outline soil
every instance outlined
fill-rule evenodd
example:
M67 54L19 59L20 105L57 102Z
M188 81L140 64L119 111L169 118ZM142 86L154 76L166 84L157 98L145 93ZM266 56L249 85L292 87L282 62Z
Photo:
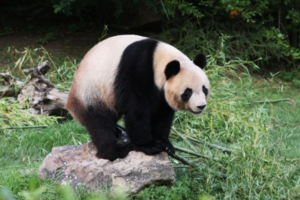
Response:
M64 30L60 35L56 34L51 40L47 40L47 33L36 33L32 31L22 31L14 32L10 35L0 36L0 72L8 66L14 66L14 62L18 59L17 55L12 58L12 53L8 53L8 48L12 48L22 52L26 48L34 49L42 47L46 49L51 55L51 57L57 58L67 57L72 58L76 58L79 62L89 49L99 42L101 35L100 31L85 29L80 31L69 33L64 33ZM153 35L153 33L144 31L141 32L137 31L123 31L109 30L107 37L119 34L132 34ZM45 41L47 42L41 45L41 41Z
M1 53L5 53L8 47L13 47L21 52L25 47L34 48L44 47L49 52L54 55L60 55L72 57L81 57L93 46L97 43L99 39L95 33L95 31L91 31L85 30L86 31L77 32L70 34L66 34L58 36L52 41L48 41L48 43L44 44L39 43L39 41L46 37L47 33L41 34L36 34L32 32L17 32L10 35L0 37L0 47ZM0 65L2 62L0 59Z

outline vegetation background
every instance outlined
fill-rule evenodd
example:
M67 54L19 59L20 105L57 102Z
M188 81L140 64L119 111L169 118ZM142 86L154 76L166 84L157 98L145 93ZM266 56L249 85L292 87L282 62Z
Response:
M25 79L20 70L30 67L47 59L51 61L52 70L48 78L61 90L68 91L77 64L88 49L98 42L107 37L118 34L140 34L153 37L172 44L192 58L198 51L208 55L208 66L206 71L211 80L212 92L206 112L200 117L182 112L177 112L171 134L172 142L179 148L192 151L193 156L182 151L176 151L198 165L195 169L172 160L177 173L177 179L173 187L159 186L151 186L135 196L127 196L118 191L111 193L105 189L98 191L73 190L69 187L56 184L54 180L43 181L38 178L35 171L54 146L80 144L89 141L89 137L85 130L73 120L62 120L52 117L32 116L23 111L26 106L11 102L6 98L0 99L0 127L40 125L48 125L47 129L0 130L0 199L166 199L300 199L300 134L299 99L300 91L299 67L300 51L299 46L300 2L296 0L275 0L271 1L255 0L160 0L156 1L138 0L69 0L33 1L12 0L0 2L0 72L9 71L21 79ZM232 149L231 153L224 153L211 146L222 146Z

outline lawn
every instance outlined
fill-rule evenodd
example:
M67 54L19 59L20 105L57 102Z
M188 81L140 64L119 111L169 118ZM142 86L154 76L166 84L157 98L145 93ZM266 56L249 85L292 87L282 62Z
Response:
M195 116L189 113L177 112L174 121L171 137L173 144L179 147L191 150L206 157L192 156L180 151L176 152L198 165L196 168L192 168L172 159L176 173L176 181L172 187L160 186L151 186L134 196L125 196L121 193L104 190L90 192L82 189L73 192L68 186L62 186L51 180L39 180L36 172L45 156L51 151L52 147L64 145L77 145L89 141L89 136L84 128L72 120L66 120L55 123L51 120L39 122L33 118L28 120L32 124L48 123L48 128L23 129L11 130L0 130L0 199L106 199L230 199L300 199L300 108L299 91L289 83L281 81L276 77L263 78L258 75L250 75L244 67L250 63L236 59L229 62L223 62L221 57L209 57L208 67L206 71L211 81L212 91L206 112L199 116ZM73 59L60 56L59 59L53 58L50 65L54 67L50 78L60 89L67 90L70 85L77 61ZM10 56L6 55L6 59L24 58L22 63L18 66L7 64L14 71L25 68L50 56L45 49L36 49L35 51L25 52ZM228 148L233 151L229 154L212 147L214 145ZM6 101L2 100L1 115L8 112ZM8 122L0 121L1 125ZM15 120L21 120L17 116ZM27 124L23 120L22 125Z

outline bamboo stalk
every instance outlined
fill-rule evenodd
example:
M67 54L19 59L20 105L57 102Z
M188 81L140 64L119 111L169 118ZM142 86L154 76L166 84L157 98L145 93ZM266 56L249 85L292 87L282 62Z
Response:
M195 152L196 150L195 146L190 143L187 139L186 137L185 137L181 134L174 128L173 127L173 131L183 140L191 147L189 148L192 148Z
M271 100L258 101L254 101L250 103L247 104L256 103L275 103L284 101L288 101L292 100L289 98L285 98L287 99L283 99Z
M202 144L206 144L210 147L215 148L224 152L229 153L229 154L233 152L234 151L230 149L225 147L220 146L215 144L203 142L199 140L189 137L185 137L181 136L184 135L180 133L176 130L174 129L176 128L171 128L175 131L173 132L176 133L175 135L181 138L185 138L194 142ZM189 142L188 144L191 146Z
M211 173L212 173L222 178L226 179L226 175L220 172L213 171L209 168L208 168L205 166L200 166L189 160L175 153L176 154L170 154L168 155L175 159L183 163L184 164L189 166L195 169L197 169L201 171L202 171L204 170L200 168L202 167L203 169L203 167Z
M208 145L210 147L215 148L224 152L229 153L229 154L233 152L234 151L230 149L225 147L220 146L215 144L203 142L190 137L188 137L186 138L194 142Z
M39 126L32 126L18 127L8 127L0 128L0 130L13 129L23 129L38 128L46 128L49 126L41 125Z
M219 160L209 157L205 156L195 152L188 149L182 148L183 147L174 146L175 150L177 150L191 155L203 158L210 160L219 161Z
M168 155L175 159L183 163L184 164L185 164L191 167L196 168L197 166L197 165L185 158L175 153L176 154L170 154Z

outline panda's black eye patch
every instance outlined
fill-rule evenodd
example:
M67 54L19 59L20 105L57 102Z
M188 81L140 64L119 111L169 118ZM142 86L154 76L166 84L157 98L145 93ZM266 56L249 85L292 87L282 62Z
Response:
M205 95L206 97L208 94L208 90L203 84L203 89L202 87L203 92Z
M188 88L187 88L181 96L182 100L184 101L188 101L190 98L192 94L192 89Z

